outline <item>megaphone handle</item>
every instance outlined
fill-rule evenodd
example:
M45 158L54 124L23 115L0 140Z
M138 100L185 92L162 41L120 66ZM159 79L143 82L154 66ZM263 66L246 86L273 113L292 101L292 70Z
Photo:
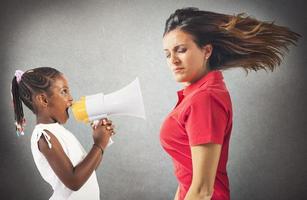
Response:
M111 137L110 137L109 141L106 147L107 147L111 146L114 142ZM94 120L93 123L94 127L95 126L99 124L99 120Z
M111 137L110 137L109 141L107 145L107 147L111 146L114 142Z

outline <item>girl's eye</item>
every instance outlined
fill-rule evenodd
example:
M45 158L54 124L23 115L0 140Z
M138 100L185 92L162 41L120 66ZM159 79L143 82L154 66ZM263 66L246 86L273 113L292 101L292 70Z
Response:
M164 55L167 57L165 58L169 58L170 56L170 54L168 53Z
M67 95L68 94L68 90L67 89L63 89L65 90L61 90L63 91L61 92L63 95Z

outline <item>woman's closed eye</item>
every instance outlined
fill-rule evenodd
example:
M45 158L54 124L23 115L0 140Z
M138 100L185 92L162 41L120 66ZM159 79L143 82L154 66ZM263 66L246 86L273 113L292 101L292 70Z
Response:
M178 48L177 52L180 53L184 53L188 50L185 48Z

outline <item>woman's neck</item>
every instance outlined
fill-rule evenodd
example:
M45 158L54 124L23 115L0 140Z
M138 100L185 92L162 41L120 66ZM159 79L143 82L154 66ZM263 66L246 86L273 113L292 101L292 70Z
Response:
M194 77L193 80L192 80L189 82L185 82L182 84L186 87L187 87L192 84L196 82L208 74L210 71L206 66L204 69L204 70L197 74L198 75Z

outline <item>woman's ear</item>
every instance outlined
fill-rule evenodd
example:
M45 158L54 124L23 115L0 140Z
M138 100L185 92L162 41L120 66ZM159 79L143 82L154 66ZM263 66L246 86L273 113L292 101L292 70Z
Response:
M205 59L208 60L210 57L212 53L213 49L212 45L210 44L206 44L208 45L203 46L203 48L202 48L204 52Z
M46 94L44 93L39 93L41 94L37 94L35 97L35 100L38 106L39 105L41 107L48 107L48 99Z

